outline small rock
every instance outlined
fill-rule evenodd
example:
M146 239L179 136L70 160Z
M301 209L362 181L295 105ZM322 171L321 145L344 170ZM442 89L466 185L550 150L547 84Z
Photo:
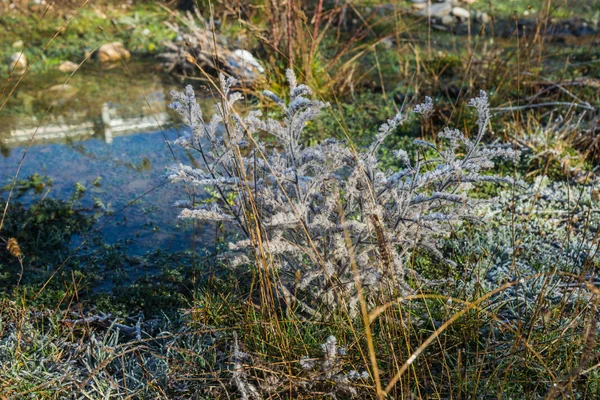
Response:
M461 7L454 7L451 12L454 17L458 18L462 21L467 20L470 18L470 12L467 10Z
M420 10L421 10L427 7L427 3L413 3L412 5L412 9L417 11Z
M71 92L76 91L78 90L73 86L68 84L56 84L58 85L54 85L47 89L47 91L53 92L62 91L67 91Z
M76 87L66 84L58 84L51 87L47 89L44 97L49 99L52 98L60 99L62 101L66 101L72 98L78 93L78 89Z
M232 66L238 68L243 68L252 73L252 69L257 70L260 74L264 73L264 68L252 54L246 50L238 49L233 51L231 55L228 60L228 63Z
M129 51L125 49L122 43L118 42L111 43L105 44L98 48L97 53L98 60L103 63L116 62L120 61L122 59L126 61L130 59L131 55Z
M480 11L475 11L474 16L474 21L478 23L488 24L491 22L491 18L487 13Z
M394 47L394 42L391 38L387 37L381 41L381 44L383 44L385 48L389 50L390 49Z
M12 44L13 49L14 48L21 48L25 45L24 44L23 40L20 40L15 42Z
M449 15L446 15L441 18L441 22L442 24L447 26L452 25L455 23L455 19L453 16Z
M49 92L53 92L65 90L71 90L75 89L75 87L67 84L60 84L52 86L51 86L47 89Z
M62 72L66 73L70 73L76 71L78 67L78 65L77 64L70 61L65 61L59 65L57 69Z
M11 56L10 61L10 69L13 70L17 71L21 71L27 68L28 63L25 55L26 54L18 52L20 53L15 53Z
M446 2L442 3L433 4L420 10L416 12L416 15L421 16L437 18L441 18L446 15L450 14L452 7L450 3Z
M462 2L468 5L471 5L477 2L477 0L462 0Z

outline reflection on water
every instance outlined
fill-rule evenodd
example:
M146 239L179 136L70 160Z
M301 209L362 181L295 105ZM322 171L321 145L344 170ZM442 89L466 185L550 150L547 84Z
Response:
M0 144L4 150L23 145L35 134L35 144L100 137L109 143L114 135L125 134L157 129L170 118L166 111L170 88L164 84L160 74L142 64L132 64L127 71L122 69L104 70L92 67L80 71L69 80L64 74L57 75L53 72L46 75L25 79L8 99L7 103L0 113ZM8 88L17 82L8 82Z
M101 137L106 143L112 143L114 136L140 132L150 129L156 129L170 122L163 99L160 104L156 104L146 113L142 113L138 116L130 117L124 117L119 114L120 109L109 103L104 103L101 108L100 118L90 120L85 116L78 118L69 117L53 118L42 122L34 118L21 118L18 124L8 124L0 129L0 141L5 149L18 146L25 146L35 134L34 146L44 143L69 142L83 140L94 137Z
M162 131L147 132L115 137L111 143L95 138L70 144L44 144L30 148L19 176L25 177L36 173L50 177L53 183L49 196L68 200L75 192L75 183L80 183L87 190L81 201L81 206L92 208L100 204L109 213L98 220L99 227L112 213L116 212L138 197L143 196L102 228L102 232L109 243L134 239L131 249L134 255L157 248L174 251L187 248L190 244L187 238L191 238L190 227L178 226L177 211L170 205L185 196L182 187L165 183L164 175L165 167L174 163L173 157L166 145L164 138L172 140L177 136L177 129ZM25 148L19 147L11 150L9 156L0 158L0 185L10 184ZM180 160L187 156L180 151L174 154ZM206 232L208 238L215 235Z
M48 176L53 182L49 196L67 200L74 194L76 182L87 188L80 205L91 208L100 206L109 213L99 218L99 227L114 213L118 214L100 230L109 243L132 241L129 250L134 255L158 248L169 251L188 249L193 235L190 226L185 226L177 219L178 211L172 207L173 202L186 196L182 186L167 184L164 178L165 167L176 162L189 162L190 155L175 147L173 154L165 141L177 138L178 129L171 126L166 107L170 88L164 86L157 75L137 72L135 82L112 71L92 71L83 79L72 79L69 96L56 95L55 88L49 101L47 92L40 96L28 93L25 85L0 113L0 141L3 157L0 157L0 187L11 183L21 158L31 137L35 132L35 139L27 154L19 176L23 178L35 174ZM214 228L207 226L202 229L205 245L214 235ZM122 212L122 208L141 195L142 197ZM43 113L54 100L54 105L47 115Z

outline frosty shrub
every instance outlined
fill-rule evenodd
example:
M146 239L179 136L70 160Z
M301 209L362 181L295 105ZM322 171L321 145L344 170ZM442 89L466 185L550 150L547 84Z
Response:
M189 129L188 133L176 140L176 144L198 153L198 167L179 165L170 168L169 179L208 188L218 194L215 202L193 204L186 200L176 205L182 207L181 218L220 221L235 226L240 235L230 243L227 258L234 264L256 264L259 269L277 272L277 294L292 306L296 306L313 315L319 314L317 308L341 306L356 310L361 286L367 296L384 288L397 295L411 293L407 278L408 272L423 283L432 285L406 266L407 254L418 248L426 250L437 260L444 261L436 240L445 236L461 221L474 215L474 200L468 195L475 183L512 183L511 179L487 175L482 172L494 167L494 158L514 159L518 154L509 148L484 146L482 140L490 120L487 94L483 92L469 103L477 113L478 132L469 140L458 130L446 128L439 135L444 147L420 140L414 141L421 149L415 159L411 159L406 151L399 149L392 152L403 169L396 171L381 170L378 160L378 148L406 119L400 112L381 126L372 144L366 149L356 150L343 141L328 139L314 146L303 146L301 137L304 127L316 118L328 104L312 99L310 87L297 83L293 72L288 70L289 103L270 91L264 92L283 112L282 121L262 117L259 111L251 111L244 118L234 111L234 104L243 97L230 89L237 81L220 76L221 99L210 122L205 121L191 85L183 93L173 92L172 108L180 114ZM415 110L424 117L431 115L434 106L430 98ZM256 138L266 133L276 140L276 145L262 143Z
M337 398L336 393L354 398L359 395L354 384L370 379L369 373L365 371L359 372L355 370L351 370L347 372L343 372L342 358L347 355L347 348L339 346L335 336L329 336L325 343L321 344L321 349L323 354L321 359L312 359L308 357L301 358L299 363L303 371L309 374L308 379L300 381L302 386L310 390L319 390L319 392L329 393L331 398Z
M462 252L480 255L481 270L477 272L486 278L479 281L488 291L504 283L539 273L547 273L535 279L528 279L522 284L501 293L502 304L511 307L516 318L515 306L534 307L540 297L557 304L581 301L588 302L589 298L585 291L574 296L565 296L565 291L560 289L565 283L565 276L552 272L566 272L598 282L598 278L588 269L599 261L600 247L598 228L600 221L598 188L600 184L598 178L590 179L590 183L573 185L569 182L552 182L547 176L538 176L534 182L515 192L509 191L501 192L494 202L483 205L488 216L487 222L489 229L475 232L461 246ZM471 292L478 290L468 281Z

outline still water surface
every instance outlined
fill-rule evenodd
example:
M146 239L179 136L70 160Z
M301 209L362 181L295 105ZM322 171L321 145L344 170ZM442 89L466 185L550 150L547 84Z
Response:
M164 83L159 74L144 70L145 66L131 67L134 71L135 81L119 70L107 71L96 69L85 71L85 80L80 77L69 82L67 89L57 89L65 80L64 75L44 83L48 88L38 92L29 91L26 84L20 87L0 115L0 187L10 184L33 133L35 138L26 156L18 177L22 179L37 173L53 180L47 196L67 200L74 196L76 183L87 189L78 204L99 214L97 226L108 243L127 243L129 254L140 254L156 249L175 251L189 248L192 238L192 227L176 219L179 211L171 206L175 201L186 197L182 186L168 183L165 178L166 167L176 162L190 163L191 155L179 148L169 148L167 141L175 139L180 132L167 112L168 94L174 85ZM214 229L205 226L199 238L195 229L196 241L200 238L200 246L208 245L214 235ZM43 114L49 104L53 105L48 114ZM23 197L23 201L31 201L31 197Z

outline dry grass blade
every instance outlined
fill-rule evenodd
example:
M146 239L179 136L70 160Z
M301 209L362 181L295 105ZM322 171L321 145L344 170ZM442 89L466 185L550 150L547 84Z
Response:
M445 322L418 347L404 363L393 377L388 383L384 390L384 391L387 396L407 369L428 346L444 331L452 324L471 310L476 308L480 304L491 297L508 289L524 282L525 278L522 278L516 281L509 282L489 292L472 302ZM534 279L544 275L545 274L537 274L526 278L528 279Z
M561 379L559 383L550 390L546 398L551 399L556 398L560 392L564 393L567 388L573 391L572 386L574 381L581 375L587 374L597 366L586 369L594 358L597 340L596 339L598 334L597 329L598 322L597 315L598 305L600 301L600 290L590 282L586 282L585 286L593 295L593 299L590 310L590 320L586 325L582 337L583 348L579 359L579 363L568 372L565 377Z

